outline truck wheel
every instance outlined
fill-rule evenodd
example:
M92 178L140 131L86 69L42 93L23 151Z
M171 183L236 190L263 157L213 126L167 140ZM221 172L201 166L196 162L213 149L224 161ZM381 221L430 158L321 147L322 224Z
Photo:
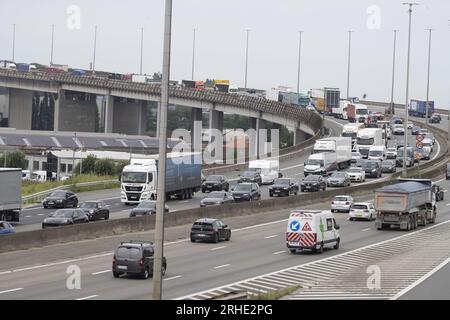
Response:
M292 248L290 248L289 251L291 254L295 254L297 250Z
M320 245L319 249L316 250L316 252L322 254L323 252L324 247L323 243L323 241Z

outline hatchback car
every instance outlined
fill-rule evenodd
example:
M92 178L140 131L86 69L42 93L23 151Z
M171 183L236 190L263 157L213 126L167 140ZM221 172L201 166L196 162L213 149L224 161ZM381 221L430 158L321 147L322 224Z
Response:
M327 186L330 187L345 187L350 186L351 182L351 180L347 172L340 172L336 171L328 178L327 182Z
M352 197L347 195L343 195L339 196L336 196L332 202L331 203L331 212L349 212L352 205L354 201Z
M133 217L141 215L149 215L156 214L156 204L157 202L153 200L148 200L146 201L142 201L137 207L132 209L130 213L130 217ZM167 205L165 205L165 213L169 213L169 209Z
M89 223L89 217L85 214L83 210L76 208L78 209L59 209L51 214L43 220L42 225L43 230L48 227L56 227L76 224L85 223Z
M216 205L220 205L234 202L233 196L230 193L222 191L213 191L200 201L200 207L212 206Z
M326 189L326 180L320 175L309 175L303 179L301 183L301 190L302 192L309 191L318 191L322 190L325 191Z
M292 194L297 195L299 191L299 186L297 182L293 179L291 178L279 178L275 180L273 185L269 188L269 195L270 197L277 196L288 196Z
M4 221L0 221L0 235L5 234L12 234L16 232L13 226L8 222Z
M393 127L393 131L392 129L394 135L404 135L405 133L404 126L399 124L395 124Z
M191 228L190 237L191 242L202 241L211 241L215 243L219 242L221 240L229 241L231 238L231 230L229 226L225 224L220 220L211 218L203 218L195 221Z
M204 193L208 191L220 191L224 190L228 192L229 190L229 184L228 180L225 176L221 175L209 175L211 176L207 176L205 180L202 184L201 189L202 193Z
M397 148L395 147L389 147L388 149L387 147L386 154L386 158L389 159L393 159L395 160L397 156Z
M253 171L247 170L249 171L245 171L239 176L238 183L251 182L256 183L259 185L263 184L262 183L262 179L260 173L257 171Z
M347 171L351 181L354 182L365 182L365 171L360 167L355 167L351 166Z
M362 203L354 203L351 207L349 214L349 220L354 221L352 220L361 219L365 219L369 221L375 220L376 216L376 211L372 203L364 202L360 202Z
M73 207L77 207L78 203L78 199L76 195L74 193L67 191L62 190L58 190L53 192L42 202L43 207L46 208L60 208Z
M395 160L384 160L381 166L383 174L384 173L395 173L396 171L396 164Z
M110 212L108 206L102 201L88 201L82 203L78 206L89 218L90 221L94 221L102 219L108 220L109 218Z
M261 194L260 189L257 183L240 183L234 187L232 191L232 196L235 202L236 201L247 201L260 200L261 198Z
M154 246L152 242L142 241L131 241L123 242L119 245L117 247L114 253L112 264L113 277L117 278L122 275L131 275L138 276L144 279L146 279L153 275L154 253ZM165 257L163 257L161 269L161 272L164 277L167 269L167 262Z

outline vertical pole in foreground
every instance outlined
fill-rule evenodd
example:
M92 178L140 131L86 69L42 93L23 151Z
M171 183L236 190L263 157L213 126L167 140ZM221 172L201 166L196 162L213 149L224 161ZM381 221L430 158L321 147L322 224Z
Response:
M430 81L430 76L431 56L431 49L432 37L432 33L433 29L428 29L429 33L429 39L428 58L428 62L427 81L426 100L426 125L428 128L429 107L428 103L429 101Z
M51 41L51 52L50 65L54 64L53 63L53 59L54 43L54 24L52 24Z
M247 88L247 83L248 65L248 57L249 39L249 34L250 30L248 28L246 31L246 54L245 71L245 81L244 86L246 90Z
M165 0L165 18L164 41L163 64L162 74L160 111L159 150L157 200L157 207L155 227L155 249L153 275L153 299L160 300L162 296L162 271L161 273L163 258L164 224L165 192L165 188L166 160L167 156L166 152L167 140L167 113L169 94L170 64L171 38L172 0Z
M395 114L394 99L394 95L395 77L395 72L396 54L396 44L397 34L398 30L393 30L394 34L393 61L392 79L391 96L390 114L393 115Z
M299 94L300 80L301 62L301 58L302 40L302 35L303 31L299 31L299 44L298 61L298 67L297 84L297 94Z
M93 73L95 73L95 69L96 55L96 51L97 35L97 24L94 29L94 47L93 58L93 62L92 67Z
M196 35L196 30L194 27L193 32L193 47L192 60L191 75L191 79L193 82L194 78L195 62L195 53Z
M145 28L141 27L141 35L140 52L140 75L144 74L143 73L143 49L144 33L144 29Z
M12 41L13 39L12 44L12 61L16 60L15 59L15 36L16 26L17 25L13 24L13 37Z
M349 96L350 82L350 76L351 58L351 36L353 31L349 30L351 31L348 31L349 35L348 50L348 62L347 79L347 99L349 99L350 95Z

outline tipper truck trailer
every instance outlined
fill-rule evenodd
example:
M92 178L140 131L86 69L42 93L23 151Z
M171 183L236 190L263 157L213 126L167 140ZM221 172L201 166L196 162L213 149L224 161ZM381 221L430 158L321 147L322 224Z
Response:
M380 188L375 191L375 207L377 216L375 224L378 230L392 226L399 226L401 230L411 230L416 229L418 225L424 226L428 223L434 223L436 219L436 206L435 195L432 189L433 183L430 179L399 179L398 183Z
M0 221L9 221L18 222L22 203L21 193L22 173L21 169L11 168L0 168Z

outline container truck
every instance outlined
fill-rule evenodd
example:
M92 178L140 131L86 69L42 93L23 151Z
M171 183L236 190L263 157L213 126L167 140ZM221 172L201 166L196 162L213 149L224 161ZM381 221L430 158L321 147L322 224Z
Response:
M130 165L124 166L121 177L121 202L127 204L136 204L146 200L153 200L157 198L158 162L159 155L153 155L143 159L131 159ZM192 197L194 193L200 190L201 186L201 153L167 153L166 172L166 198L175 197L182 199L187 199Z
M18 63L16 66L16 70L22 72L29 72L30 70L30 65L26 63Z
M367 156L368 158L369 151L371 147L376 146L385 146L385 142L383 139L383 130L379 128L366 128L358 131L357 136L356 148L366 160Z
M424 118L426 115L426 109L428 106L428 117L431 117L434 112L434 101L427 101L415 100L411 99L409 105L408 112L410 116L420 117Z
M329 88L325 87L324 90L325 111L326 114L332 114L332 110L340 107L340 90L337 88Z
M437 211L436 206L435 195L432 188L434 183L428 179L399 179L398 183L380 188L375 191L375 208L377 212L377 216L375 224L378 230L388 227L392 225L399 226L401 230L411 230L416 229L418 225L424 226L428 223L435 223Z
M17 168L0 168L0 221L9 221L18 222L20 214L22 202L21 195L22 170Z
M322 153L326 152L335 153L336 157L337 167L340 169L344 169L350 166L352 157L352 139L349 137L331 137L322 139L316 141L313 148L313 154L318 153Z

